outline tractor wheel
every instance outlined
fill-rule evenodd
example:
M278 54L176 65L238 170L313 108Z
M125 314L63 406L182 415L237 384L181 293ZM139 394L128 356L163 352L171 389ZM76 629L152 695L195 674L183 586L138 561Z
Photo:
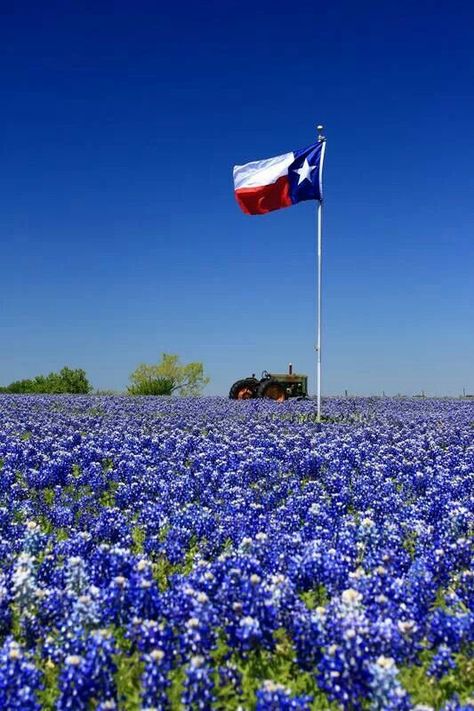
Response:
M258 384L257 380L253 378L247 378L238 381L233 384L230 390L229 395L230 399L250 399L256 397L256 393Z
M278 381L273 379L262 381L258 390L258 397L263 398L267 398L272 399L279 402L284 402L287 398L287 393L285 387Z

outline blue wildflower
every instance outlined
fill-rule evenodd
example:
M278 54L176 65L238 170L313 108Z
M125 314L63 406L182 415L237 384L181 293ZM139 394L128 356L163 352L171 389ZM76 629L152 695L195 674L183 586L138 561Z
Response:
M41 707L38 698L38 693L42 688L42 674L34 665L31 656L26 653L16 641L8 637L0 650L0 708L15 711L39 711Z

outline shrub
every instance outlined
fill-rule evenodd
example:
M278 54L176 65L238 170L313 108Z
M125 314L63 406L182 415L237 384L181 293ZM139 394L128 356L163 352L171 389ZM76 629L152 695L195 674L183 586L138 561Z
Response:
M204 375L203 364L199 362L192 362L184 365L180 365L178 355L170 354L163 354L161 362L153 365L142 364L137 367L130 377L131 384L128 389L128 394L141 395L169 395L176 393L185 396L196 396L201 394L203 387L209 382L209 378Z
M135 383L128 388L128 393L132 395L166 395L168 396L172 394L174 383L172 380L165 378L151 378L149 379L145 379Z

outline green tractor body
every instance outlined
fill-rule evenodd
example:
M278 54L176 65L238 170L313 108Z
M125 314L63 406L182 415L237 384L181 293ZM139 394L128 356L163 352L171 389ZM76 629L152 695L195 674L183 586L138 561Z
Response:
M230 389L229 396L232 399L268 398L281 402L289 398L297 397L302 398L306 397L308 393L307 384L308 379L306 375L298 374L294 374L290 363L288 373L270 373L263 371L260 381L253 375L235 382Z

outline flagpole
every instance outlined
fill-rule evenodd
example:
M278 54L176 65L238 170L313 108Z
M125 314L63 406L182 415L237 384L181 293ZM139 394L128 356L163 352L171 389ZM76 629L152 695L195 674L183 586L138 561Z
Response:
M317 422L321 423L321 327L322 305L322 194L321 198L318 202L317 213L317 343L316 347L317 355L317 370L316 374L317 388ZM326 138L321 134L324 128L321 124L317 126L318 136L318 142L323 144L322 149L320 171L320 187L322 182L322 173Z

